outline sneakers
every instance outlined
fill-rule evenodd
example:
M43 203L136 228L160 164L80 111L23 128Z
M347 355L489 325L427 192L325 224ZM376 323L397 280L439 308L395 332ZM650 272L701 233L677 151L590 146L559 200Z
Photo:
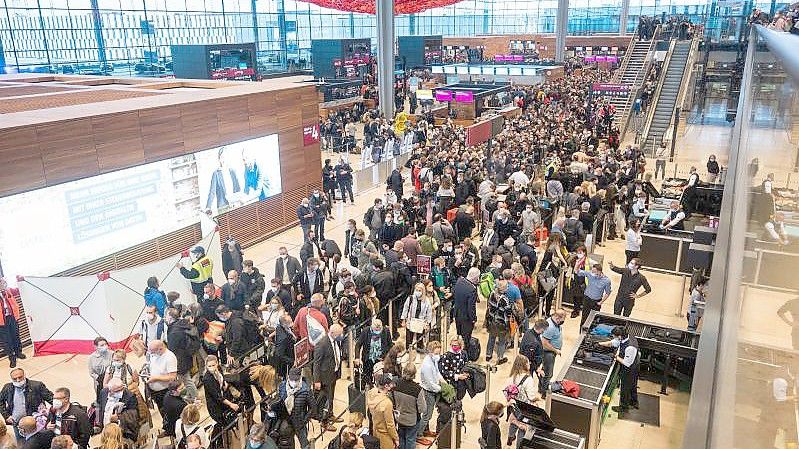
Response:
M620 415L622 415L628 411L628 407L622 406L613 406L612 405L611 410L619 414Z
M493 357L491 356L487 356L485 359L487 363L491 361Z
M496 364L499 365L501 365L508 362L508 359L506 357L502 357L504 358L498 359Z
M572 311L570 316L573 320L573 318L577 318L580 314L580 311L577 309L576 309Z
M10 358L10 368L15 368L17 366L16 362L16 358Z
M19 353L18 355L17 353L17 358L20 359L25 359L27 358L25 354L23 353Z

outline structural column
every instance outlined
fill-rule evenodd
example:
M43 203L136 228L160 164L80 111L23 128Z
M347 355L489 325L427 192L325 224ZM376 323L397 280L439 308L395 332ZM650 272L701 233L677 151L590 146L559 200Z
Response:
M620 12L619 35L624 36L628 33L626 31L627 29L627 25L629 12L630 0L622 0L621 10Z
M563 62L565 58L566 37L568 33L568 14L569 0L558 0L557 19L556 25L555 56L556 62Z
M380 112L384 114L386 118L393 118L394 114L394 76L393 72L394 62L394 0L376 0L377 32L377 56L379 107Z

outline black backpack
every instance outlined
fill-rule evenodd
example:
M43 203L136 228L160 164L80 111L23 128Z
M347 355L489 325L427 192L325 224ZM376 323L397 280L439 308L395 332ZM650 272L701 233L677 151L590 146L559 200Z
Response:
M254 313L247 311L242 313L242 317L244 325L244 330L243 334L245 340L249 345L254 346L261 343L263 341L261 336L260 327L260 321Z
M566 221L563 228L563 232L566 238L566 242L568 250L573 250L576 245L578 238L577 230L577 226L578 220L569 218Z
M480 357L481 353L481 348L479 340L473 336L467 344L467 354L469 361L473 362L477 361Z

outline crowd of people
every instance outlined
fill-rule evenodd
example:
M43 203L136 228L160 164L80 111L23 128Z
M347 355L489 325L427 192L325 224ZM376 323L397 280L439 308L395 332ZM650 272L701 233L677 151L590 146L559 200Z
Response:
M776 31L787 32L793 34L799 34L799 5L795 4L783 8L785 9L776 12L773 17L769 17L768 13L759 8L754 8L749 19L749 23L762 25Z
M304 240L297 257L280 247L272 279L267 279L232 239L223 249L225 277L217 287L204 248L193 248L191 267L179 266L197 298L182 301L177 293L161 291L158 278L150 278L144 291L145 313L139 327L138 351L147 358L144 366L131 366L124 350L112 351L104 338L98 337L88 365L97 400L88 408L71 401L68 387L52 391L16 368L0 393L0 412L25 449L88 447L90 437L100 431L103 449L137 446L146 440L156 409L162 423L158 433L180 449L220 447L218 437L239 412L256 407L256 396L271 399L261 404L261 423L252 424L246 448L255 449L274 444L279 448L308 447L308 422L316 419L324 431L337 431L333 404L343 365L352 362L356 392L367 391L368 406L359 409L351 397L350 419L335 439L340 448L412 449L418 443L430 445L465 400L485 388L484 373L473 365L481 344L472 336L478 325L488 330L484 362L503 365L518 333L520 350L513 361L506 403L490 402L482 413L481 428L486 449L503 447L498 422L506 407L511 426L506 445L519 444L528 426L518 418L518 401L536 403L547 396L556 358L562 354L564 321L581 316L581 323L615 293L614 313L629 316L638 299L652 291L639 261L640 221L650 200L642 187L643 159L639 149L607 144L613 135L611 107L605 99L589 96L591 83L608 80L609 72L584 67L568 76L529 87L516 87L513 96L522 110L489 144L467 147L465 130L448 121L441 127L423 118L399 135L390 121L369 112L328 117L323 135L339 134L344 123L365 119L364 146L385 147L385 141L400 140L411 149L410 159L387 177L385 194L377 198L360 221L350 218L343 242L326 238L324 229L337 196L352 203L352 168L344 155L335 165L325 160L323 190L314 192L296 209ZM600 234L627 239L627 261L609 267L622 277L614 287L600 265L589 261L586 237ZM574 311L553 307L556 280L565 278L564 293ZM250 366L240 366L248 350L266 344L268 354ZM310 354L307 365L295 366L295 344L306 340ZM199 417L204 406L214 425L209 433ZM622 222L602 219L618 209L624 215ZM476 315L479 301L487 303L485 317ZM413 361L417 354L423 357L419 369ZM622 408L636 405L628 397Z

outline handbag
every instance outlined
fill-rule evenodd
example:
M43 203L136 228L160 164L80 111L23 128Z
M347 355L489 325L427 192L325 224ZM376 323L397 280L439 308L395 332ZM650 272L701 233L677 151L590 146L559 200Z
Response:
M407 330L415 334L421 334L426 330L427 324L423 319L417 318L409 318L407 324Z

